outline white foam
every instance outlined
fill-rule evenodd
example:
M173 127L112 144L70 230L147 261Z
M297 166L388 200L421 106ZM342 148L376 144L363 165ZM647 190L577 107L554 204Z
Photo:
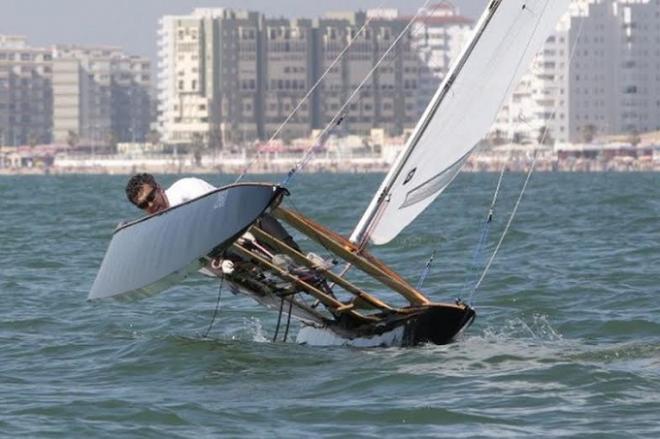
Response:
M319 328L311 326L304 326L299 332L296 339L297 343L315 346L343 346L366 347L378 347L401 346L403 339L404 327L400 326L392 330L376 336L368 337L358 337L350 339L341 336L327 328Z

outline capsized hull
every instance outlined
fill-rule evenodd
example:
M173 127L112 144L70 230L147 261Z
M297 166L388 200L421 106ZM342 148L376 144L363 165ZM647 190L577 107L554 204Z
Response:
M245 183L222 187L189 201L120 226L115 230L90 292L88 299L92 300L112 298L119 299L131 299L153 295L170 287L201 267L200 258L207 254L221 251L228 246L250 226L282 193L283 189L273 185L254 183Z

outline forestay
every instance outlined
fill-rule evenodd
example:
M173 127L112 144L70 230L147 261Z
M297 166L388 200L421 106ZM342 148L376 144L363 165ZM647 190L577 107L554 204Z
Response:
M117 298L133 298L157 293L177 282L182 278L201 267L200 258L215 250L220 250L231 243L259 217L281 191L278 187L265 184L235 184L218 189L195 199L120 227L115 231L90 293L88 299Z
M447 187L460 170L475 146L490 128L503 101L527 68L533 56L551 32L562 13L568 10L569 0L493 0L489 5L477 24L473 37L452 67L427 108L401 154L385 179L351 237L352 242L361 242L366 235L375 244L386 244L410 223Z

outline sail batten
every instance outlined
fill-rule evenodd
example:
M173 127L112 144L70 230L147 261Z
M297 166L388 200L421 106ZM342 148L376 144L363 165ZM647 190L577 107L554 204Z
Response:
M351 241L361 243L367 237L375 244L384 244L394 238L428 206L451 183L477 144L490 128L503 101L529 64L533 56L550 33L561 14L568 9L569 0L493 0L479 20L472 38L453 65L419 121L402 152L381 185L351 236Z

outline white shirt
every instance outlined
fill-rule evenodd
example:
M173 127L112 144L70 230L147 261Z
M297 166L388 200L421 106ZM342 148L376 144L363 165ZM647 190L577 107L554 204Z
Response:
M178 180L167 189L165 191L170 207L172 207L203 195L211 191L216 189L216 188L203 180L198 178L191 177ZM203 267L198 272L204 275L212 277L217 277L216 274Z
M172 207L203 195L211 191L216 189L215 187L201 179L192 177L193 178L184 178L177 181L168 188L165 192L171 208Z

